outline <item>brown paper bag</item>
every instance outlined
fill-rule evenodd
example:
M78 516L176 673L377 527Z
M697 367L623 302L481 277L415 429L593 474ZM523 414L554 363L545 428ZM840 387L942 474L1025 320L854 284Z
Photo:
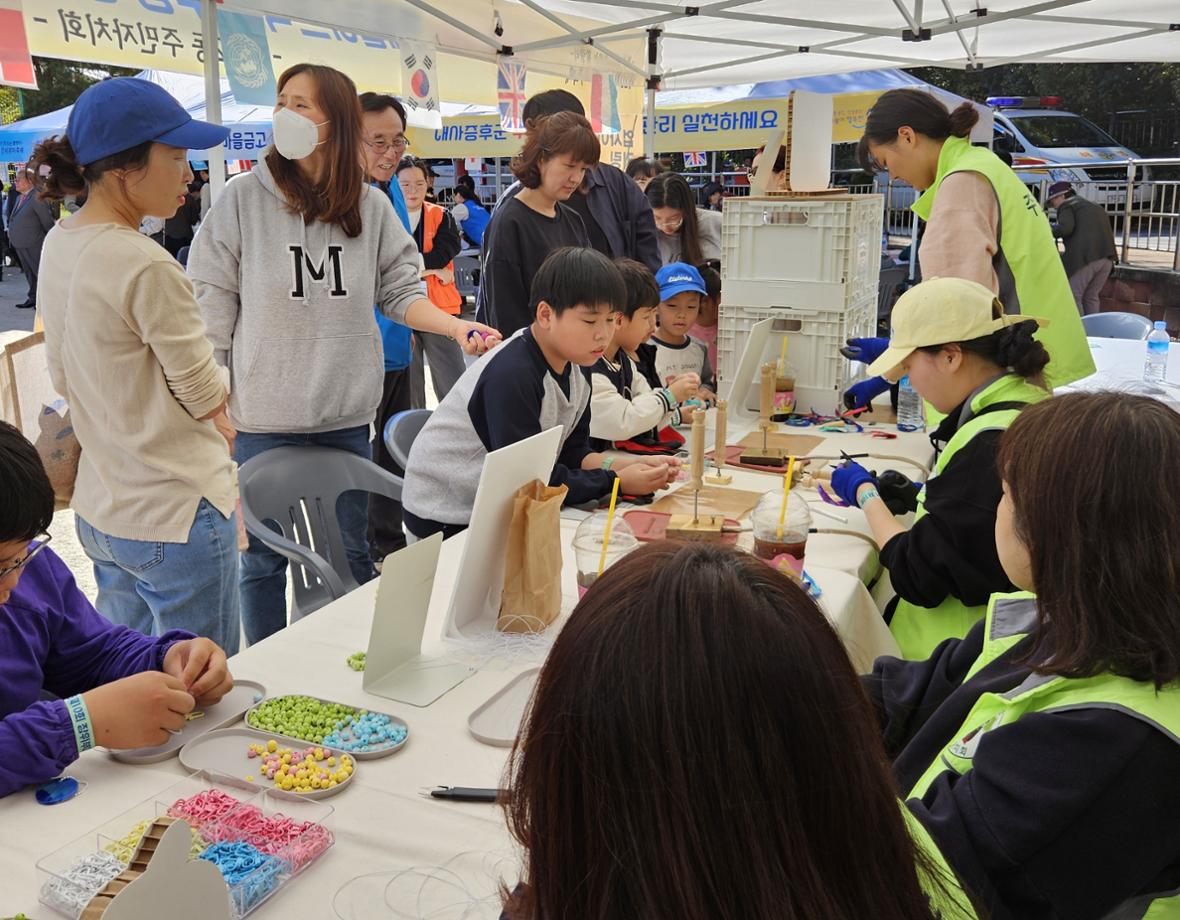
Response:
M562 554L560 530L560 511L568 490L566 486L549 487L537 479L515 492L513 513L508 533L504 584L497 627L501 631L519 633L540 633L560 615Z

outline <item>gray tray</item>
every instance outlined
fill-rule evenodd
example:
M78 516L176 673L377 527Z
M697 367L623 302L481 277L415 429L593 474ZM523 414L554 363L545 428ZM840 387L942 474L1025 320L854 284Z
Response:
M343 705L355 709L363 709L367 712L388 716L392 723L406 729L407 735L402 741L390 746L370 751L345 751L356 760L370 760L379 759L390 755L401 749L408 741L408 725L404 720L391 714L367 707L355 706L314 696L310 694L284 694L273 698L280 699L284 696L304 696L322 703L330 705ZM315 743L280 733L272 733L276 739L284 739L295 744L306 746ZM249 722L249 717L259 706L264 701L259 701L250 707L244 716L247 726L255 731L265 731L254 727Z
M247 680L235 680L234 688L216 704L208 707L197 707L205 713L203 717L186 722L184 727L159 746L127 750L109 751L110 755L118 761L133 764L149 764L163 761L177 755L182 747L196 738L232 723L241 717L244 712L264 698L266 691L262 684Z
M305 746L312 746L307 743L242 726L237 726L207 733L185 745L180 752L179 763L191 772L204 771L229 777L239 786L247 775L255 776L254 785L261 789L280 790L259 771L260 759L247 757L249 744L265 743L273 738L281 747L291 747L293 742ZM298 794L286 792L284 794L312 800L325 798L338 794L350 786L356 772L330 789L320 789ZM338 759L346 754L355 759L354 754L324 745L314 745L323 748ZM359 770L358 764L353 771Z
M469 731L479 742L498 747L512 747L518 732L541 669L537 667L526 670L518 675L471 714L468 720Z

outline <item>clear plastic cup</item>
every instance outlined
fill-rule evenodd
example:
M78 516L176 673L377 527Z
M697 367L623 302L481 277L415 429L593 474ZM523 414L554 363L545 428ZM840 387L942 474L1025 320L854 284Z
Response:
M576 561L578 596L582 597L597 578L608 514L606 511L600 511L585 519L577 528L573 543ZM638 547L639 541L621 514L616 511L605 556L604 570Z
M798 562L797 570L801 568L805 555L807 539L812 523L811 512L804 498L795 490L788 494L787 509L780 534L779 523L782 506L782 492L768 492L761 499L751 515L754 543L754 555L771 562L781 556L789 556Z

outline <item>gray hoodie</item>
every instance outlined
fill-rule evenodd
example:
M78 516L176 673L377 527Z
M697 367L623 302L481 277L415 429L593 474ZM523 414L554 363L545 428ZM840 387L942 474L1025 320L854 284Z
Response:
M238 429L251 432L320 432L371 424L381 397L384 368L382 345L372 305L401 323L411 302L425 296L416 244L405 230L386 195L366 185L361 200L362 233L351 239L337 226L318 221L309 226L285 204L263 159L250 172L234 178L203 220L191 246L187 266L218 363L231 369L230 417Z

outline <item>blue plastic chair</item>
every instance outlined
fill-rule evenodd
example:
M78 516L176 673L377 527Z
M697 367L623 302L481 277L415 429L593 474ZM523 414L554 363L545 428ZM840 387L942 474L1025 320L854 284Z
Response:
M239 470L242 515L247 531L262 543L291 561L294 586L293 622L358 587L349 567L336 508L342 492L363 491L401 500L403 480L353 452L318 446L284 446L265 451L244 463Z
M1146 340L1153 329L1153 322L1140 314L1125 312L1105 312L1082 316L1082 322L1086 336L1117 339L1136 340Z
M426 409L412 409L400 412L391 417L386 424L383 434L386 447L390 455L403 470L406 468L408 458L413 442L430 417L432 410Z

